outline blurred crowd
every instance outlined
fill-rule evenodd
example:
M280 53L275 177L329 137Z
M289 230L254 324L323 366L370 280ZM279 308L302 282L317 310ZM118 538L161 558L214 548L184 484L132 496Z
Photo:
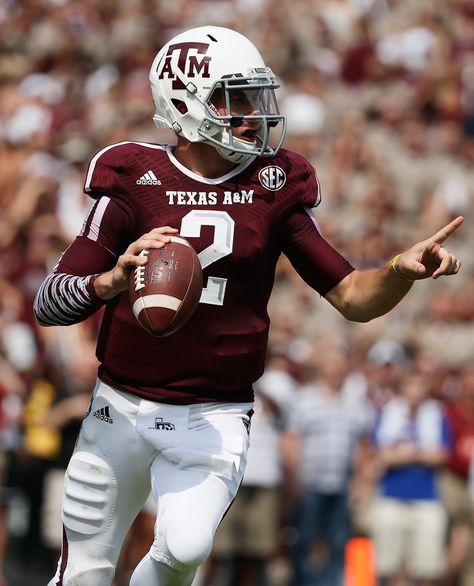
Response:
M62 476L90 396L96 369L94 347L100 315L68 328L38 328L32 319L32 301L40 283L79 230L91 203L82 190L87 161L102 147L121 140L166 141L153 126L148 71L153 57L165 40L184 29L205 24L229 26L249 36L280 79L279 106L289 119L285 146L306 156L316 167L324 196L316 214L323 233L358 269L379 265L410 244L427 237L457 215L465 215L465 223L447 243L464 264L457 278L417 283L401 305L385 317L357 326L345 321L295 274L285 257L280 260L270 310L272 321L268 370L258 385L249 467L241 493L218 534L215 550L197 580L207 586L338 586L347 567L347 543L356 536L367 537L375 552L374 571L381 586L408 584L467 586L474 584L474 465L474 260L474 171L474 2L470 0L82 0L3 0L0 4L0 438L0 567L9 586L44 584L51 573L61 541L59 509ZM127 572L146 547L152 521L145 508L124 549L117 585L125 584Z

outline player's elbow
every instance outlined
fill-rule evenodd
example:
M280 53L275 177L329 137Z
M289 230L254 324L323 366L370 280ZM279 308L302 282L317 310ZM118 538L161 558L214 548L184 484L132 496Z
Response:
M372 314L358 307L352 306L349 303L348 306L343 308L339 309L339 311L344 318L349 321L359 323L366 323L380 316Z
M342 281L324 296L329 302L346 320L354 322L366 323L377 316L361 304L357 302L357 295L355 295L355 290L353 282L352 273Z
M386 308L381 304L374 300L373 296L367 295L367 286L365 282L361 280L359 271L354 271L347 276L337 285L326 294L326 298L344 318L351 322L366 323L386 313Z
M63 325L68 325L73 322L66 320L58 314L58 308L54 307L54 305L50 303L48 304L45 299L43 299L40 290L35 300L33 306L33 314L38 325L45 327Z
M53 325L50 320L47 319L45 309L37 297L35 300L33 307L33 315L38 325L43 326L49 326Z

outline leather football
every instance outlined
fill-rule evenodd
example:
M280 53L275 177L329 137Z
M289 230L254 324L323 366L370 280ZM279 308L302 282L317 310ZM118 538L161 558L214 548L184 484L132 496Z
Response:
M187 240L179 236L171 236L171 242L158 249L145 249L139 255L148 257L148 262L144 265L135 267L130 276L129 293L132 311L140 325L149 333L154 336L167 336L177 331L188 321L195 311L199 302L203 285L203 276L199 259L194 249Z

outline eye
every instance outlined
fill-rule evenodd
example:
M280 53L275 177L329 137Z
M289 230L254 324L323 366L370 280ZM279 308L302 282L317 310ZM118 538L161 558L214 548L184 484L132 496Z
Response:
M253 105L249 99L250 96L245 92L241 91L242 92L235 92L231 97L230 101L231 107L233 111L242 112L247 112L253 109Z
M231 103L234 104L240 104L244 103L245 99L243 95L244 94L234 94L231 99Z

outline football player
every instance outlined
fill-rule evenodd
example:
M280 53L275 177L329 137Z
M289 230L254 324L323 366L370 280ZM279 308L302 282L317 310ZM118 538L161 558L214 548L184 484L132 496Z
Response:
M100 363L96 387L65 477L63 505L64 542L57 572L49 586L109 586L125 535L152 487L158 510L154 543L131 577L131 586L189 586L197 569L211 551L214 532L236 494L244 471L253 398L252 385L263 372L269 325L267 307L279 255L285 253L299 274L347 319L364 322L388 312L406 295L415 280L457 273L460 263L442 244L464 220L459 217L426 240L401 253L384 266L363 272L354 269L321 235L312 210L320 201L320 188L313 168L302 156L282 149L286 122L278 110L275 91L279 84L253 44L241 34L225 28L206 26L178 34L161 49L151 67L150 78L157 126L171 128L178 138L175 146L127 141L107 146L91 159L84 186L94 203L81 231L41 287L35 301L35 316L42 326L78 323L106 305L96 350ZM139 254L143 248L161 248L178 232L196 247L204 272L204 286L198 310L180 331L165 338L153 338L134 320L127 292L130 270L148 260Z

